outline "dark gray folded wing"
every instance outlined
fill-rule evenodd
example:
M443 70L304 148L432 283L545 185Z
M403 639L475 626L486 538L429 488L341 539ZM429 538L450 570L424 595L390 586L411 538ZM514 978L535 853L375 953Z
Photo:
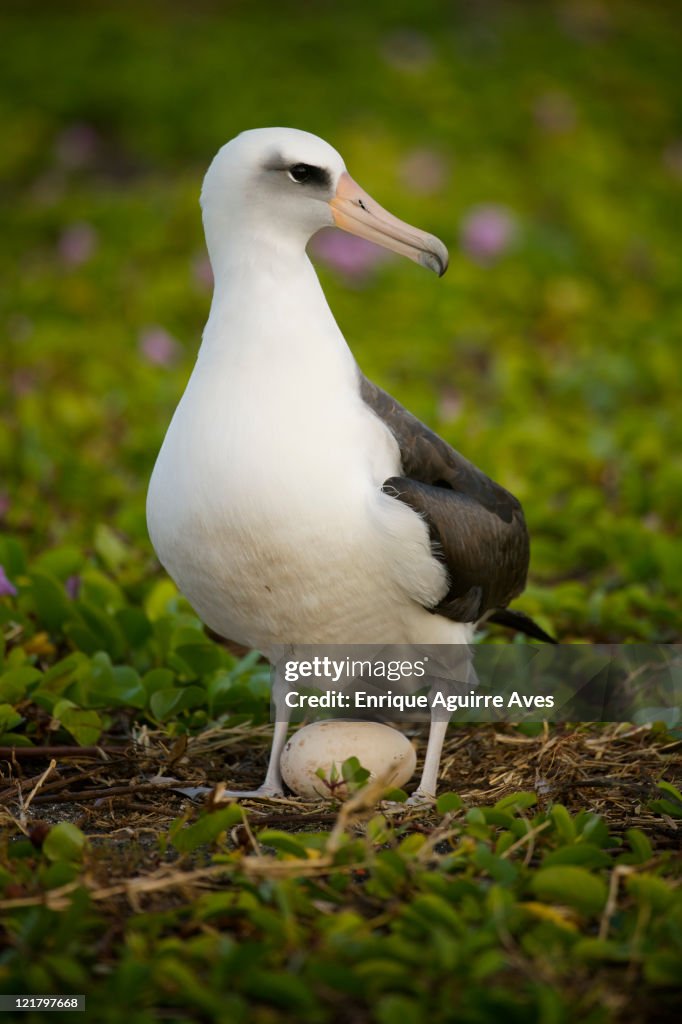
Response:
M403 475L384 481L383 490L412 508L423 517L429 529L434 555L442 561L448 572L450 587L444 598L431 610L459 622L476 622L491 610L504 608L525 586L529 560L529 540L522 509L516 498L489 478L406 410L392 397L365 378L361 377L361 397L393 434L400 448Z

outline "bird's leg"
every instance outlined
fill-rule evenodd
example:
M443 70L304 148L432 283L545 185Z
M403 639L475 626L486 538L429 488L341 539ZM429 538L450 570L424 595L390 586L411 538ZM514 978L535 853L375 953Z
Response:
M440 760L449 720L436 719L432 716L425 760L421 778L418 788L407 801L411 804L433 803L436 797Z
M258 789L246 791L228 790L223 790L221 795L238 798L279 797L284 795L280 764L280 758L287 738L288 724L287 720L275 722L271 750L265 780Z
M289 724L290 710L281 699L281 695L276 688L273 693L276 709L276 716L269 760L265 780L257 790L243 791L224 790L223 795L231 797L264 798L284 796L280 763L281 755L286 742Z
M407 801L411 804L420 804L433 803L436 799L440 761L445 738L452 712L448 713L442 708L433 708L433 698L437 688L434 683L431 692L432 710L429 736L422 775L418 788ZM463 645L465 661L462 674L464 679L456 678L450 681L459 685L476 686L478 681L473 663L470 649L468 645Z

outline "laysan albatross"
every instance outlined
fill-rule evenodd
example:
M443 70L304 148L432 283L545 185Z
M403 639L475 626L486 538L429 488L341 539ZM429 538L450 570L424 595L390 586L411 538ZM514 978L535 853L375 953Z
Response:
M167 432L148 488L147 515L150 537L161 563L212 631L270 656L283 644L470 644L476 624L494 614L531 633L535 625L505 607L525 586L529 557L528 534L519 502L362 375L328 305L305 247L319 229L335 225L403 255L443 276L449 253L440 240L391 216L351 179L339 154L322 139L297 129L269 128L246 131L221 148L207 172L201 196L204 226L215 282L214 295L196 365ZM433 720L418 797L434 796L446 723ZM277 795L283 791L279 763L288 723L277 722L265 782L258 791L238 795Z

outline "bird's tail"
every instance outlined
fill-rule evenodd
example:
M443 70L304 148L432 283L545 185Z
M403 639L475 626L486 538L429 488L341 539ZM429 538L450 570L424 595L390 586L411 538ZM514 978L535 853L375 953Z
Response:
M548 643L557 645L558 641L547 633L528 615L523 612L506 609L501 609L492 613L487 620L494 623L517 630L532 638Z

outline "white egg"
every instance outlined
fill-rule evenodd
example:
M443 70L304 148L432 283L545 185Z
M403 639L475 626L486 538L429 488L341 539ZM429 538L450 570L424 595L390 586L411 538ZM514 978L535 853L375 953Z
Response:
M287 743L282 753L280 765L284 780L291 790L299 796L313 799L333 796L343 799L349 795L346 785L330 788L317 773L321 768L327 781L331 778L334 765L340 780L343 762L354 755L370 773L370 778L386 777L386 787L400 788L412 777L416 764L416 754L413 746L401 732L384 724L368 721L327 720L313 723L298 730Z

